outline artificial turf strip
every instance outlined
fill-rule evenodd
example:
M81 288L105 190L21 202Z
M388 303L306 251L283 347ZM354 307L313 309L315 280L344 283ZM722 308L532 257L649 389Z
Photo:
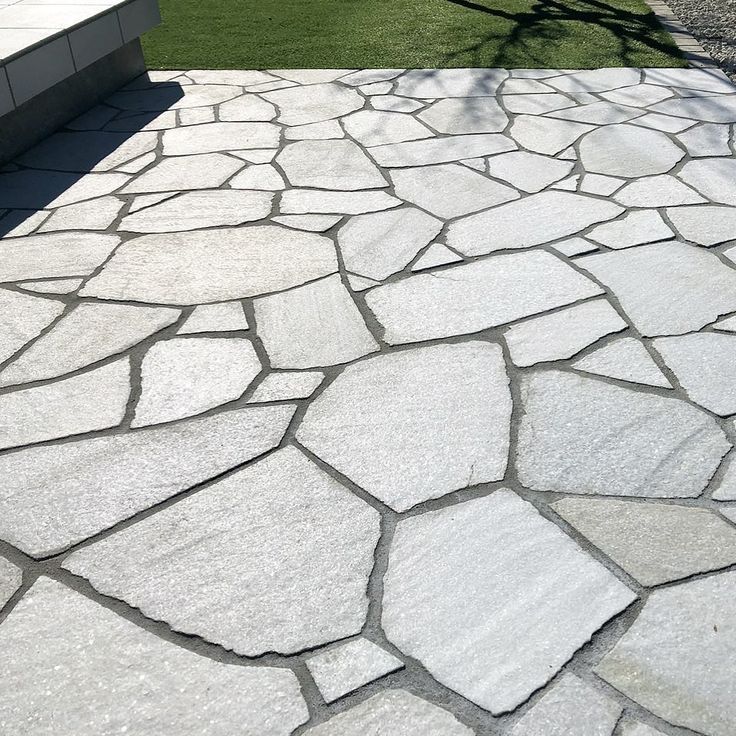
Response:
M484 67L577 69L616 66L685 66L676 47L644 2L640 0L160 0L163 24L143 37L143 46L150 69L299 68L361 68Z

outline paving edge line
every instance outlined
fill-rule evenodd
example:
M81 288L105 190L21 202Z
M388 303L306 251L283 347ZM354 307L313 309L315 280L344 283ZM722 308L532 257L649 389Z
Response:
M668 5L660 0L644 0L651 9L664 29L673 37L675 43L682 53L689 66L697 68L715 68L720 69L719 65L687 29Z

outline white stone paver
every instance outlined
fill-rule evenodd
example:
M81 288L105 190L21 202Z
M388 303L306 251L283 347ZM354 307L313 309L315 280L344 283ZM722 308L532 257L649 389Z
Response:
M736 563L736 376L732 358L736 327L736 88L714 69L201 70L155 73L135 81L0 172L0 607L0 732L22 736L143 735L475 736L659 736L685 728L707 736L734 734L733 568Z

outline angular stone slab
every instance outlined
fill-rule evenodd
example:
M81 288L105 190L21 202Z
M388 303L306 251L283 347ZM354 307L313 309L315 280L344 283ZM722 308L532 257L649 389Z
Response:
M558 76L547 80L548 84L561 91L573 94L602 92L637 84L641 81L639 69L621 68L605 68L603 69L589 70L566 74L562 76Z
M310 656L306 661L306 665L326 703L330 703L351 692L390 673L403 668L405 663L374 643L364 638L359 638Z
M712 123L736 123L736 98L721 96L709 98L700 96L689 99L677 99L669 100L653 105L651 109L658 113L680 117Z
M521 115L516 117L510 129L509 134L517 143L526 149L541 154L553 156L560 153L570 146L584 134L593 130L593 126L576 122L544 118L532 115Z
M286 289L337 271L335 247L329 239L317 234L300 232L274 225L266 225L239 229L217 229L196 232L146 236L129 241L120 247L101 272L85 285L79 294L101 298L175 304L196 304L236 299Z
M383 191L368 191L343 192L306 189L293 189L284 192L281 199L280 211L284 214L292 215L311 214L359 214L387 210L401 205L402 201Z
M551 690L526 713L510 731L510 736L612 736L623 708L615 701L568 672L564 674Z
M248 330L249 326L241 302L224 302L217 304L200 305L194 308L191 314L177 332L177 334L194 334L212 332L223 332Z
M9 689L0 706L0 720L13 734L28 732L29 723L35 733L52 733L58 736L110 733L111 725L130 736L173 733L183 736L228 736L239 729L265 736L287 736L309 717L296 677L288 668L247 667L225 664L187 650L142 629L99 604L46 577L40 577L0 627L0 640L5 655L0 666L0 676Z
M486 133L501 133L508 123L508 117L495 98L470 97L472 98L448 98L439 100L431 105L417 116L421 120L440 133L456 135L461 134Z
M194 419L164 427L17 451L0 457L0 474L5 480L0 491L0 538L39 558L54 554L178 493L210 479L275 447L281 440L294 412L293 405L254 407L225 412L206 418Z
M276 147L279 143L280 133L278 126L267 122L215 122L199 125L182 127L165 131L162 138L164 156L176 156L229 151L230 150L255 149Z
M736 272L721 262L716 255L699 248L672 241L579 258L576 262L607 286L618 299L623 309L642 334L646 336L680 334L696 330L714 321L721 315L736 311ZM643 273L647 274L646 281L640 277Z
M366 296L366 303L384 329L383 339L391 345L471 333L510 322L603 293L598 286L549 253L535 251L526 253L503 255L443 270L434 274L417 274L403 280L371 290Z
M397 736L473 736L473 731L459 722L453 715L441 708L411 694L404 690L392 689L380 693L345 712L332 717L327 722L307 730L304 736L381 736L388 733Z
M592 240L613 249L626 248L646 243L650 243L673 238L673 233L656 210L639 210L628 213L618 220L596 227L585 235Z
M421 502L471 485L502 479L507 463L511 401L505 367L499 346L480 341L420 348L371 358L348 367L310 406L296 434L299 442L362 488L397 511L404 511Z
M646 586L652 586L729 566L736 563L736 528L708 509L660 503L642 503L612 499L566 498L551 505L557 513L634 578Z
M56 324L0 373L0 386L5 386L52 378L74 371L126 350L148 337L176 321L180 314L179 310L171 309L97 303L81 303L63 316Z
M736 633L732 624L736 613L736 573L728 572L653 592L633 625L611 651L595 669L598 674L626 695L666 721L711 736L731 736L736 728L736 701L733 697L732 661L736 647Z
M333 83L311 84L307 87L294 87L263 93L263 97L278 107L280 111L278 121L283 124L291 126L308 124L337 118L363 108L366 100L353 90Z
M501 69L413 69L406 72L398 79L395 90L396 94L408 97L426 98L485 97L492 97L496 95L501 84L508 76L508 71Z
M29 341L34 338L60 315L65 307L62 303L54 300L40 298L0 288L0 362L5 361Z
M517 149L515 144L506 137L499 134L478 134L474 135L462 135L369 147L368 152L380 166L393 167L419 166L423 165L458 161L464 159L491 155Z
M510 711L547 683L567 661L607 621L629 605L637 597L600 564L592 559L556 526L541 517L533 506L504 488L486 497L399 521L389 553L389 566L384 580L383 627L389 639L403 652L421 662L436 680L496 715Z
M271 372L266 377L257 387L247 402L251 403L292 400L310 397L324 379L324 373L317 371L292 371L290 372Z
M519 432L516 462L520 483L534 490L568 493L667 498L686 498L700 495L730 447L725 435L712 417L679 399L633 391L590 378L557 370L528 372L522 379L521 388L524 411Z
M379 514L293 448L289 446L117 534L71 555L64 563L68 570L86 577L100 592L125 600L153 619L166 621L174 630L202 637L248 657L268 652L291 653L359 633L369 605L365 591L379 534Z
M214 85L200 84L185 86L175 83L170 85L157 85L147 89L135 90L121 90L107 99L105 104L129 111L161 111L182 109L214 105L229 100L242 94L242 89L238 86L220 84Z
M572 235L595 223L610 220L623 212L622 208L610 202L569 192L542 192L462 219L450 225L447 232L447 245L467 255L481 255L504 249L526 248Z
M736 158L720 158L700 159L688 161L682 168L678 175L687 183L701 194L714 202L736 206Z
M236 175L229 183L232 189L258 190L271 191L280 191L286 188L286 183L281 175L275 167L270 164L251 165Z
M22 570L4 558L0 557L0 610L5 605L22 585L23 575Z
M488 159L488 173L492 176L508 182L515 187L529 193L537 193L549 185L567 176L573 168L573 163L559 160L523 151L519 151L498 155Z
M684 184L674 176L667 174L641 177L627 184L615 193L614 200L627 207L672 207L682 205L705 203L705 199L698 194L694 189Z
M736 239L736 207L714 206L685 206L681 207L673 207L666 210L667 215L683 239L704 246L710 246Z
M388 111L364 110L352 114L346 117L342 121L346 131L350 136L363 146L373 146L422 139L432 137L433 133L415 118L410 115Z
M275 368L297 369L331 365L349 362L379 349L349 293L343 284L338 274L285 292L255 299L254 306L258 334L269 357L270 365Z

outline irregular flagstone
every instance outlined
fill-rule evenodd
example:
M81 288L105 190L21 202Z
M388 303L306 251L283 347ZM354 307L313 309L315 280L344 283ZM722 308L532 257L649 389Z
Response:
M447 245L466 255L481 255L504 249L526 248L558 239L578 232L595 223L610 220L623 212L622 208L608 201L566 192L542 192L515 202L511 202L482 213L469 216L451 224L447 232Z
M433 133L412 116L403 113L371 110L362 110L343 118L342 122L348 134L363 146L373 146L421 139L432 137Z
M52 378L77 370L124 351L176 321L181 313L175 309L124 305L90 303L81 303L68 312L47 332L0 373L0 387Z
M21 586L23 577L22 570L4 558L0 557L0 610L6 604Z
M402 204L400 200L383 191L332 192L320 190L302 189L293 189L284 192L281 199L280 210L282 214L325 214L329 213L356 214L387 210Z
M373 108L377 110L408 113L421 109L424 105L420 102L406 98L392 95L376 95L371 97L371 104Z
M254 305L258 335L266 350L271 366L277 368L308 368L349 362L379 349L349 293L343 285L339 274L284 292L256 299Z
M105 126L104 131L128 132L166 130L177 127L177 114L175 110L170 110L158 113L154 112L147 112L139 114L127 114L112 121Z
M5 213L0 222L0 232L3 238L10 238L24 236L28 235L36 231L39 226L50 216L49 212L45 210L30 210L22 209L10 211L3 209L0 212Z
M55 232L65 230L106 230L117 217L124 204L121 200L113 196L107 196L96 199L66 206L56 210L38 229L38 233Z
M132 177L121 173L88 173L76 179L71 185L49 201L43 202L46 208L53 209L104 196L121 189ZM42 172L45 178L49 172ZM0 196L0 207L3 200Z
M621 219L596 227L585 235L592 240L614 249L627 248L645 243L649 243L672 238L674 234L656 210L640 210L626 213Z
M587 174L582 177L579 191L587 193L596 194L604 196L608 196L620 188L625 182L625 180L613 177L595 174Z
M374 643L364 638L359 638L315 654L306 660L306 665L325 701L330 703L351 692L390 673L403 668L405 663Z
M371 288L380 284L380 282L364 277L348 273L347 277L350 286L353 291L362 291Z
M532 115L519 115L514 121L510 129L509 134L518 144L531 151L548 155L555 155L561 152L587 132L593 130L593 126L576 122L537 117Z
M278 226L266 225L239 229L219 229L196 232L146 236L129 241L119 248L103 270L83 287L81 295L112 299L183 304L196 304L236 299L289 288L337 271L335 247L330 240L320 235L296 231Z
M729 332L736 332L736 316L732 316L720 320L712 325L714 329Z
M0 173L0 208L15 208L36 210L49 207L58 207L111 193L127 182L130 177L122 174L110 173L98 173L81 176L73 173L26 169Z
M426 98L469 97L491 97L497 94L500 85L508 76L508 71L500 69L413 69L406 72L399 78L395 88L397 94L409 97Z
M732 156L729 144L730 132L730 125L704 124L677 136L678 140L684 145L691 157L718 156Z
M511 711L547 682L606 621L628 606L637 596L583 551L555 525L540 516L536 509L509 490L501 489L492 495L399 521L389 553L389 564L385 577L382 623L388 639L406 654L418 660L436 680L496 715Z
M416 255L419 251L438 235L444 225L441 221L418 209L409 207L391 210L386 212L367 214L351 218L338 232L338 244L346 269L374 280L382 280L405 267Z
M572 363L572 367L586 372L631 382L667 388L672 388L670 383L656 364L642 343L634 337L623 337L593 351Z
M344 69L288 69L286 70L269 70L270 73L278 76L303 85L311 85L324 83L334 81L356 70Z
M271 162L277 153L279 149L254 149L247 151L230 151L231 154L243 160L253 164L261 164Z
M393 689L381 692L347 711L334 716L326 722L307 730L304 736L382 736L389 733L393 736L425 736L430 733L434 736L472 736L473 731L459 722L455 717L445 710L403 690Z
M242 90L239 86L227 85L212 85L200 84L185 86L179 84L165 85L158 85L147 89L135 90L122 90L114 94L106 100L106 104L125 110L137 112L177 110L181 109L215 105L242 95Z
M554 687L524 715L510 731L511 736L612 736L622 710L621 706L602 692L595 689L574 675L566 672Z
M138 400L131 426L136 427L162 423L195 415L239 398L263 368L249 340L242 338L206 338L186 339L180 338L158 342L152 346L143 359L141 369L141 394Z
M424 270L447 264L461 262L461 257L446 247L438 243L433 243L427 249L415 262L410 269L414 272Z
M491 133L499 133L503 131L508 123L508 117L495 98L491 97L485 98L476 97L474 98L448 98L437 101L419 114L418 118L440 133L454 134Z
M736 273L720 261L716 255L699 248L672 241L588 256L575 261L592 274L612 291L635 326L645 336L680 334L696 330L714 321L721 315L736 311ZM643 273L648 274L645 281L640 277Z
M602 101L597 101L591 103L548 113L547 116L559 119L598 125L621 123L644 115L644 111L625 105Z
M204 107L181 110L178 114L179 120L179 127L193 125L197 125L207 123L213 123L216 119L214 106L212 107Z
M627 207L663 207L702 203L706 201L693 189L687 186L674 176L665 174L654 176L642 177L627 184L614 195L614 200Z
M108 428L119 425L123 419L130 391L130 367L128 359L124 359L98 369L56 382L0 395L0 449L15 447Z
M22 733L30 727L37 733L53 733L60 736L110 732L111 725L130 736L146 736L153 733L176 733L182 736L225 736L238 729L264 736L286 736L309 718L296 676L287 668L247 667L225 664L187 650L142 629L108 609L53 580L42 576L12 611L0 628L0 641L6 655L0 665L0 673L9 690L0 707L0 720L14 733Z
M536 251L527 253L504 255L428 274L417 274L403 280L374 289L366 296L366 303L385 330L383 338L388 344L406 343L475 332L510 322L602 293L598 286L549 253Z
M571 93L586 92L591 93L602 92L637 84L641 81L639 69L623 68L603 68L605 69L589 70L566 74L548 79L546 83L561 91Z
M274 76L263 71L251 70L189 70L186 75L197 85L218 84L248 86L276 81Z
M349 366L310 406L296 434L299 442L362 488L397 511L404 511L421 502L471 485L502 479L507 463L511 401L503 358L499 346L481 342L426 347L375 357Z
M703 97L699 96L691 99L672 99L653 105L650 109L659 113L712 123L736 123L736 98L719 95L715 97Z
M437 163L452 162L464 159L495 154L517 149L514 143L505 136L498 134L476 134L472 135L450 136L441 138L384 145L369 148L368 152L380 166L395 167L418 166Z
M710 246L736 239L736 207L710 206L690 206L667 208L666 213L682 238L691 242L706 246Z
M275 159L293 186L310 187L341 190L360 190L386 187L389 183L356 143L346 140L339 140L317 141L301 141L288 144Z
M712 68L706 69L655 68L643 70L646 83L675 87L681 87L717 93L731 94L735 91L733 85L719 69Z
M144 194L133 197L128 210L129 215L142 209L170 198L176 195L176 192L162 192L164 193Z
M587 253L598 250L597 246L589 241L579 237L575 237L564 241L555 243L550 247L554 250L568 257L573 257L580 254Z
M709 158L689 161L684 165L679 174L682 179L704 196L713 201L736 206L736 158Z
M723 432L713 418L679 399L633 391L580 375L552 370L533 372L522 377L521 391L524 410L521 420L516 459L520 482L529 489L567 493L672 498L696 497L702 492L730 447Z
M482 158L473 158L471 159L464 159L459 162L463 165L480 172L485 173L487 168L486 160Z
M258 122L267 122L273 120L277 114L276 108L270 103L254 95L244 95L220 104L218 111L219 120L225 122L243 122L247 121Z
M224 302L222 303L200 305L194 308L191 314L177 332L177 334L189 334L213 332L235 331L248 330L249 326L241 302Z
M400 69L367 69L354 72L340 78L340 83L352 86L357 86L390 80L394 79L406 70Z
M245 189L275 191L283 190L286 186L284 179L275 167L269 164L261 164L247 167L232 178L229 183L230 187L234 189Z
M605 299L597 299L592 301L570 307L549 315L538 317L516 324L504 332L504 338L508 346L511 358L515 365L525 367L541 362L568 358L607 334L624 330L628 326Z
M289 372L270 372L257 387L247 403L253 403L290 400L306 398L312 395L324 379L324 374L319 371L293 371Z
M717 501L729 501L736 500L736 454L732 451L724 461L722 470L716 486L713 491L712 498ZM725 513L726 517L736 522L734 515L728 512L728 507L720 509L721 513ZM726 428L732 432L736 429L733 418L726 423Z
M554 93L554 89L543 83L530 78L509 78L504 83L500 94L504 95L544 93Z
M259 84L246 86L244 90L248 93L260 94L260 93L283 89L296 87L297 83L282 79L278 81L264 82Z
M685 153L679 148L662 132L625 124L600 127L588 134L580 141L580 157L586 171L614 176L633 177L664 173L668 171L684 157Z
M64 311L64 304L54 300L40 298L0 288L0 362L7 360L24 345L52 323Z
M264 122L215 122L191 127L183 127L165 131L162 139L164 156L188 155L249 148L259 149L278 146L280 130L275 124Z
M626 721L622 723L621 732L621 736L666 736L666 734L639 721Z
M628 87L623 87L612 91L602 92L600 96L609 101L617 104L638 107L646 107L674 96L674 93L669 89L654 85L644 83L635 85Z
M218 153L210 153L164 159L155 166L134 179L122 190L124 194L218 188L242 167L243 163L229 156Z
M659 503L643 503L610 499L566 498L553 504L552 508L563 518L629 574L645 586L652 586L736 564L736 529L708 509Z
M342 216L324 215L285 215L272 218L274 222L293 228L313 232L325 232L329 230L341 220Z
M653 344L675 376L689 398L698 404L719 415L724 416L736 413L736 365L732 359L736 346L736 335L721 334L715 333L699 333L655 339Z
M505 96L503 99L505 107L511 112L517 114L524 114L537 115L564 108L573 106L575 102L567 96L555 93L547 93L545 94L535 94L513 95Z
M34 281L18 282L17 285L28 291L44 294L67 294L76 291L81 285L84 279L80 278L70 278L68 279L57 279L38 281Z
M736 572L727 572L653 592L633 625L595 669L598 674L627 696L668 722L712 736L730 736L736 728L736 702L732 697L733 680L730 665L736 645L736 639L732 622L736 613Z
M214 190L212 191L187 192L123 218L119 226L119 230L146 233L159 233L183 231L227 225L231 226L265 218L271 211L271 202L274 196L267 192Z
M41 557L57 553L191 487L215 477L264 453L279 444L294 413L295 406L283 405L275 407L250 407L161 427L16 451L0 457L0 471L4 480L0 493L0 537L31 555Z
M453 218L520 198L518 192L458 164L442 164L438 165L399 169L391 172L395 193L398 197L421 207L444 219Z
M329 120L343 116L365 107L365 100L354 90L332 83L310 85L306 87L295 87L263 93L263 97L278 107L280 111L278 121L285 125L301 125Z
M498 155L488 159L488 173L493 177L499 178L526 192L535 193L540 191L550 184L563 178L569 174L573 167L573 163L558 160L522 151Z
M578 190L583 175L574 175L552 185L548 188L563 191L574 192Z
M284 131L284 137L288 140L314 140L344 138L345 134L340 124L337 120L329 120L329 121L314 123L298 126L287 127Z
M667 132L677 133L692 127L696 125L696 121L664 115L657 113L649 113L632 121L633 124Z
M166 621L174 630L202 637L248 657L270 652L291 653L358 633L363 625L369 604L365 591L379 534L380 515L292 447L287 447L117 534L70 555L64 567L87 578L102 593L125 600L153 619Z

